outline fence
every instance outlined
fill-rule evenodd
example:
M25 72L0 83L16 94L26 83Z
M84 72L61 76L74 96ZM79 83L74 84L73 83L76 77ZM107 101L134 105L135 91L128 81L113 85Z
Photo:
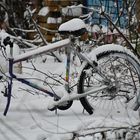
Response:
M118 21L119 26L122 27L126 27L128 24L129 16L128 18L129 14L128 16L129 9L130 9L132 5L134 0L126 0L128 1L124 0L87 0L87 5L90 7L94 6L95 8L99 8L101 5L105 7L105 10L109 15L113 21L116 21L117 18L119 18ZM96 23L99 24L108 25L109 23L106 19L99 15L98 15L95 13L92 18L90 22ZM121 11L123 11L121 16L119 16ZM133 9L132 14L134 14L134 10L136 9Z

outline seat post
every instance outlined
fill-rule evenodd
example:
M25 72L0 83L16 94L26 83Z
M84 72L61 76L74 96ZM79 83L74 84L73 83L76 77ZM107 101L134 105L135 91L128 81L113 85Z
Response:
M67 58L66 65L66 72L65 81L66 79L65 87L68 93L70 93L70 85L69 87L70 83L69 79L70 75L70 69L71 55L71 48L68 46L66 49L66 54ZM70 38L71 40L71 37Z

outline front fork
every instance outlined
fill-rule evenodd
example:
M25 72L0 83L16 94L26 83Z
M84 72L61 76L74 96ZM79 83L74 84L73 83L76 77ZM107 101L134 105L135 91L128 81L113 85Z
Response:
M14 77L13 76L13 44L10 44L10 50L9 63L9 76L8 87L6 95L7 93L7 103L4 111L4 115L5 117L9 109L11 100L12 88L12 86L13 82L12 82Z
M4 115L5 117L7 113L10 106L11 99L12 85L12 79L14 78L10 78L10 80L8 82L7 94L6 92L7 96L6 94L7 98L7 103L4 111Z

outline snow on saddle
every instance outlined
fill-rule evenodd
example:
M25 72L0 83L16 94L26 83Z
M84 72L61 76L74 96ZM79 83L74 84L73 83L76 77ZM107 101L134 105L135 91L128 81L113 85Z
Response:
M68 21L60 25L59 29L58 30L60 34L67 35L81 36L82 35L86 32L87 32L86 25L81 19L75 18L73 19Z

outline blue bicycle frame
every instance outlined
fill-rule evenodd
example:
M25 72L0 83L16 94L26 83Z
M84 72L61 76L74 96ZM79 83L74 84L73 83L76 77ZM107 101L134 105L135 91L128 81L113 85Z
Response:
M18 77L18 76L13 73L13 65L18 62L24 61L37 55L50 51L63 47L67 47L71 44L69 39L67 39L54 43L50 44L46 46L41 47L35 50L22 54L15 57L13 55L13 45L14 44L10 43L10 57L8 58L9 64L9 77L8 75L9 79L8 83L7 100L7 102L6 107L4 111L4 113L5 117L7 113L10 105L12 90L13 79L17 79L16 80L29 86L45 93L52 97L55 97L56 99L60 99L60 97L44 88L34 83L23 78ZM65 72L68 73L68 75L67 75L69 78L69 73L70 72ZM69 68L67 68L67 71L68 71ZM69 64L68 65L69 67Z
M10 48L9 66L9 76L8 74L9 79L8 84L7 101L6 107L4 111L4 113L5 117L7 113L9 108L11 99L12 85L13 79L17 79L16 80L21 82L29 86L45 93L52 97L55 97L56 100L59 100L55 105L56 107L60 102L60 104L64 102L75 100L86 96L90 94L92 94L98 91L103 90L107 88L107 86L105 85L101 87L99 86L98 88L94 89L94 88L89 91L82 94L74 94L74 93L69 95L69 98L60 100L59 99L62 99L55 94L50 91L45 88L47 87L41 87L41 86L34 83L30 81L29 81L25 78L19 77L19 76L14 74L13 71L13 65L18 62L24 61L37 55L45 53L49 51L52 51L58 49L58 48L67 47L67 56L66 73L66 79L65 86L68 94L69 93L70 93L69 81L70 65L70 54L72 49L81 59L82 59L88 62L93 68L94 69L98 72L100 76L102 76L105 81L108 82L108 79L101 72L96 65L96 62L94 63L93 64L94 60L91 60L87 57L78 52L72 47L71 40L69 39L65 39L45 46L39 48L35 50L30 51L13 57L13 46L11 45Z

